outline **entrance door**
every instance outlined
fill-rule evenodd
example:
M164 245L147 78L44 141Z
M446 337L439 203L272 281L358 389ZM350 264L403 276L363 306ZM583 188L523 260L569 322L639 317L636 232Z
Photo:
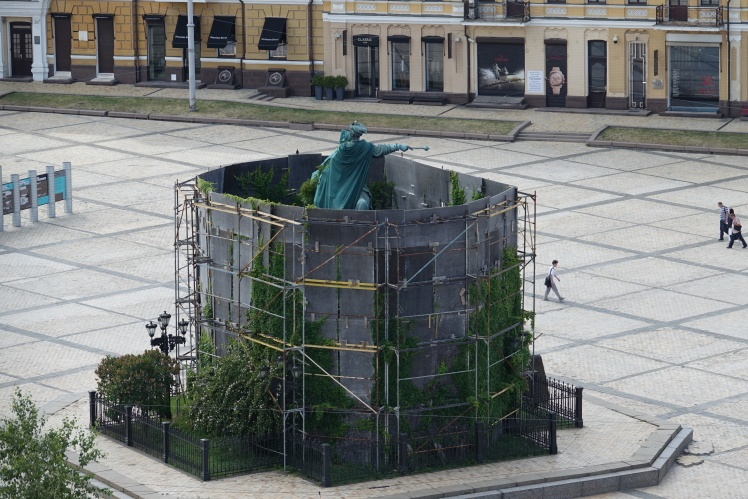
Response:
M646 44L634 42L630 44L630 75L629 86L630 108L641 109L645 109L646 93L646 84L645 77L646 73L645 56Z
M378 62L378 47L364 46L357 46L355 55L356 61L356 95L362 97L376 97L379 85L378 80L379 75Z
M546 76L547 80L546 91L546 107L566 107L567 84L566 80L567 70L567 47L565 43L547 43L545 47L546 49Z
M669 21L688 21L688 0L669 0Z
M11 46L11 76L20 77L28 77L32 76L33 51L31 23L27 22L10 22Z
M68 15L58 17L53 14L54 22L55 67L55 74L71 72L71 21Z
M588 45L588 107L593 108L604 108L605 104L607 77L606 41L590 41Z
M153 81L165 81L165 70L166 62L165 58L166 42L165 29L163 20L148 21L147 37L148 59L148 80Z
M201 80L201 49L200 42L196 39L194 43L195 63L195 78L196 82ZM189 56L188 49L184 47L183 51L182 62L183 60L182 77L182 81L187 82L189 81Z
M97 25L97 68L98 76L114 76L114 37L113 18L109 16L104 18L103 16L96 19Z

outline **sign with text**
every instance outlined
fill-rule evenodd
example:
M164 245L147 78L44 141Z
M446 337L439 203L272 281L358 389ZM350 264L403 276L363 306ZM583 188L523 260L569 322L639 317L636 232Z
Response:
M543 71L527 71L527 87L526 89L527 93L544 93L544 75Z
M48 204L50 201L49 184L47 174L37 175L37 206ZM14 194L13 189L14 187L13 182L2 185L2 209L4 215L13 214ZM20 210L31 209L31 197L30 192L31 182L29 178L19 180ZM59 201L64 200L65 186L65 170L60 170L55 172L53 195L55 201Z

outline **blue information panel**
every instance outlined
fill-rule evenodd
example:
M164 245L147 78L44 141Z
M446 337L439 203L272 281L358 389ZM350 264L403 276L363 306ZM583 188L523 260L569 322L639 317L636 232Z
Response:
M44 205L50 202L49 184L47 174L37 175L37 196L38 206ZM31 209L31 204L30 187L31 183L29 178L19 180L20 210ZM13 196L13 183L2 184L2 204L3 214L12 214L14 201ZM64 200L65 186L65 170L60 170L55 172L53 191L55 201L59 201Z

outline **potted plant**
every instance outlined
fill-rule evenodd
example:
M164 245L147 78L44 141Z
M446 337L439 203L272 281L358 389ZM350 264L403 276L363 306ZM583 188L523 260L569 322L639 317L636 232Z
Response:
M335 83L334 85L335 89L336 97L338 101L343 101L345 93L345 89L348 84L348 78L344 75L334 76Z
M323 85L325 89L325 98L328 100L334 100L334 95L335 77L331 76L325 76L323 79Z
M323 95L324 77L323 73L315 73L312 79L312 85L314 86L315 98L317 100L322 100Z

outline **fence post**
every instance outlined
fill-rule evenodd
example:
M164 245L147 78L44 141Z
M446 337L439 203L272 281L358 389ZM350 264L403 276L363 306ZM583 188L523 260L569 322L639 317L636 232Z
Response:
M11 181L13 184L13 214L12 216L13 226L17 227L21 227L21 209L20 188L19 181L20 183L20 178L18 174L11 174Z
M554 413L549 413L549 454L553 455L557 454L557 415Z
M326 443L321 445L322 451L323 466L322 487L330 487L331 485L330 467L331 467L331 445Z
M583 397L582 395L583 387L575 387L575 396L576 400L575 407L575 425L578 429L583 427L583 420L582 403Z
M201 477L203 481L210 481L209 453L209 439L201 439L202 460L201 467Z
M89 391L89 410L90 426L91 428L95 427L96 423L97 416L96 405L96 391L91 390L93 391Z
M125 420L125 446L133 446L132 431L132 413L133 405L126 405L125 408L126 415Z
M46 169L47 174L48 190L49 201L47 207L48 205L48 218L56 218L55 203L55 173L54 166L47 166Z
M67 215L73 213L72 204L72 185L71 170L72 170L70 162L63 162L63 168L65 173L64 204L64 211Z
M482 464L484 461L484 438L485 432L483 423L479 422L475 424L475 442L476 456L476 460L478 464Z
M170 450L170 422L162 422L163 438L162 444L163 450L162 458L164 463L168 463L169 456Z
M36 170L28 170L29 179L30 213L30 221L35 223L38 222L38 197L37 178L37 174Z
M401 475L406 475L408 472L408 460L407 456L408 444L408 435L405 433L399 433L399 459L400 471Z

